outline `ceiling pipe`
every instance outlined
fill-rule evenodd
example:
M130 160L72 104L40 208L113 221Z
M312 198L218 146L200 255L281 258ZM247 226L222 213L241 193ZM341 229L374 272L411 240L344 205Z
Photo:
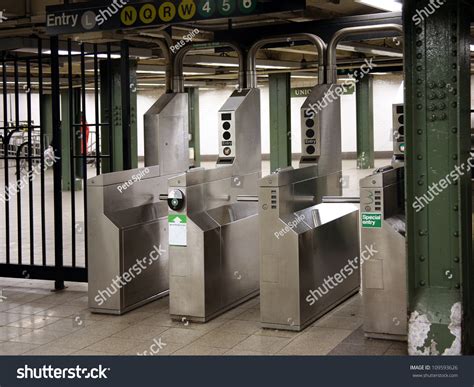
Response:
M31 0L25 0L25 16L29 18L31 17Z
M163 31L162 31L157 34L157 38L144 37L142 36L138 37L126 36L126 40L131 40L150 43L157 44L161 50L163 57L164 55L166 70L165 81L166 93L171 93L173 90L173 80L174 76L173 69L173 55L170 48L174 44L169 34Z
M257 77L257 62L256 58L258 50L269 44L284 43L290 43L300 41L309 41L316 47L318 55L318 72L319 74L318 79L320 84L324 82L324 78L325 68L324 63L326 51L326 45L322 39L317 35L305 33L300 33L287 36L279 36L263 39L255 43L250 49L248 54L247 73L248 88L256 88L258 80Z
M329 43L327 51L327 68L326 79L327 83L333 83L337 82L337 58L336 53L338 44L344 39L350 36L354 36L361 35L372 32L398 32L403 36L403 26L396 24L380 24L382 25L377 25L358 27L354 27L344 28L336 32Z
M183 76L184 59L189 52L193 50L203 50L213 48L211 49L226 47L230 47L237 53L239 61L239 89L243 89L246 88L245 75L245 68L244 70L245 62L243 52L236 44L229 42L205 42L207 43L191 44L180 49L174 57L174 63L173 70L174 74L173 91L179 93L184 93L184 74Z

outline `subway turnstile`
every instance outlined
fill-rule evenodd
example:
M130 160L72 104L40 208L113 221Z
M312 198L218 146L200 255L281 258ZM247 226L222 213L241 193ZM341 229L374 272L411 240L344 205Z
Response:
M359 255L358 220L358 207L347 203L336 204L318 203L315 194L318 182L316 165L297 169L289 168L261 179L260 187L261 273L261 323L264 328L300 331L338 304L359 291L360 277L359 267L345 271L345 267ZM328 285L325 279L343 274L347 277L336 286ZM324 178L323 185L328 180Z
M250 195L256 196L261 171L260 108L260 91L256 89L243 89L234 92L219 112L219 157L216 168L207 170L201 168L192 170L170 179L168 199L170 210L169 218L170 266L170 314L173 319L186 319L190 321L205 322L259 293L259 271L258 248L259 235L257 203L248 200Z
M88 184L89 200L88 204L89 276L89 306L94 313L122 314L167 294L169 289L168 207L166 202L168 191L168 179L189 169L188 98L186 93L170 93L162 96L145 115L145 162L147 168L106 174L89 179ZM160 257L149 260L150 254L156 250ZM143 263L140 267L138 260Z
M405 239L405 219L404 168L385 167L377 170L371 175L361 180L360 185L361 235L361 246L374 244L379 253L363 264L362 269L362 279L364 314L364 330L367 337L397 340L406 340L407 334L407 302L408 298L407 281L407 269Z

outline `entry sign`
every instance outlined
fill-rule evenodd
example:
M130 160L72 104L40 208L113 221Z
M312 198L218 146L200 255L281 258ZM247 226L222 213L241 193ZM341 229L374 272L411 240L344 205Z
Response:
M187 215L168 215L169 239L169 246L187 246Z
M186 23L192 21L219 19L226 19L251 15L265 14L292 11L304 10L306 6L306 0L293 0L289 1L275 0L146 0L101 0L74 4L46 7L46 24L48 34L53 35L85 32L114 30L141 27L150 27L162 25Z
M380 213L362 213L362 218L361 220L362 224L362 228L371 228L373 229L382 228L382 214Z

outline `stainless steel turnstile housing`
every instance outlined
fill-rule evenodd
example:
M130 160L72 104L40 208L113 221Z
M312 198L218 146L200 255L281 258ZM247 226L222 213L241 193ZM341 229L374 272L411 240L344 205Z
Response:
M167 206L165 202L160 202L157 188L161 186L166 190L168 178L160 176L160 167L149 167L149 173L142 169L121 172L97 176L88 181L88 218L89 262L88 266L89 286L89 306L92 312L111 314L122 314L168 293L168 288ZM162 249L161 256L132 281L119 289L112 281L130 270L137 260L149 256L155 246ZM121 193L118 189L123 183L141 175L145 175L141 181L137 182Z
M303 104L301 108L302 145L302 152L300 162L300 167L311 165L317 166L316 172L315 176L319 177L317 186L315 185L311 187L312 192L316 197L316 202L320 204L324 196L342 196L342 166L340 100L335 100L323 107L319 105L326 97L334 87L334 85L321 84L314 87L312 91ZM312 106L320 106L321 111L310 107Z
M352 204L322 204L323 196L342 196L342 165L341 140L340 99L335 100L330 103L324 101L335 84L321 84L314 87L301 109L302 153L299 169L290 168L278 171L260 181L259 207L261 244L260 258L261 262L260 298L262 327L298 331L304 328L339 303L359 290L360 274L359 268L340 285L311 305L306 299L311 291L324 284L324 279L337 273L351 260L359 256L358 219L358 208ZM282 230L288 230L278 236Z
M352 204L315 204L315 197L308 192L314 192L318 182L316 167L311 166L294 170L290 168L262 179L260 193L261 267L261 323L264 328L300 331L335 306L358 291L360 282L360 271L356 270L336 287L322 295L316 302L307 301L311 291L323 286L326 278L340 272L352 260L359 255L358 220L358 208Z
M145 115L145 164L149 168L105 174L88 180L88 245L89 307L95 313L122 314L157 298L168 294L169 287L168 208L166 200L168 192L168 180L177 174L185 172L189 167L188 95L184 93L171 93L161 96ZM160 249L160 257L124 286L109 297L106 289L114 291L113 280L126 274L137 261L146 257L156 248ZM132 184L120 193L118 188L130 180ZM100 293L107 295L101 298Z
M170 222L174 223L176 216L185 216L184 239L180 242L170 240L170 314L173 319L185 318L190 321L206 322L236 305L258 294L259 284L259 270L258 247L259 235L257 203L245 200L250 195L256 195L261 172L260 107L260 91L256 89L244 89L239 91L235 91L219 112L219 158L215 169L194 169L170 179L169 186L169 197L184 197L182 208L170 210Z
M364 316L364 330L367 337L400 340L406 340L407 334L407 267L405 237L405 222L404 167L398 168L386 167L361 180L360 185L361 215L361 246L373 244L378 253L362 265L362 273ZM366 224L364 220L369 214L372 219L382 220Z

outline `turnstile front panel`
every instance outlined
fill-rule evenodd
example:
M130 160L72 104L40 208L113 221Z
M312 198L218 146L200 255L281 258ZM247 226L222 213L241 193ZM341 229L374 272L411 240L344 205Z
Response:
M361 180L360 186L361 210L361 246L374 244L379 253L363 264L362 278L364 313L364 330L366 335L370 337L400 340L406 339L408 325L408 303L406 247L404 217L404 168L384 168L370 176Z
M155 295L168 291L169 287L168 256L167 226L168 226L167 218L162 218L157 221L136 227L129 228L122 231L123 269L123 273L132 273L137 276L123 288L123 303L122 307L126 309L146 299L151 295ZM137 260L141 260L142 265L137 264ZM150 246L154 247L150 252Z

